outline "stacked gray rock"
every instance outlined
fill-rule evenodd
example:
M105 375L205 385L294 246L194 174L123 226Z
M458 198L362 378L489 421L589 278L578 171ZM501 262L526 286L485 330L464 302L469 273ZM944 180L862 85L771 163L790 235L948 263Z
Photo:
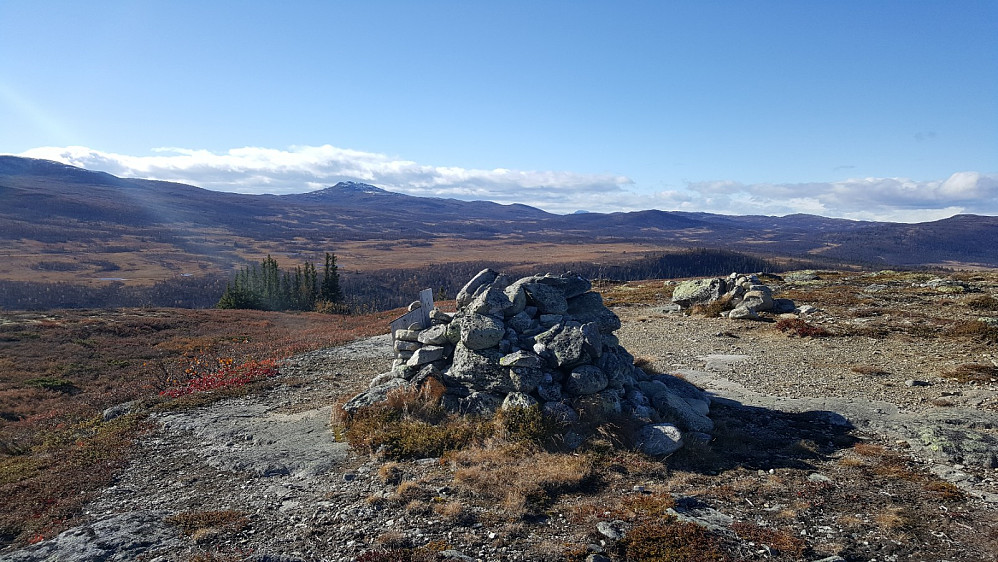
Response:
M732 309L720 314L733 319L758 319L760 311L774 314L793 313L796 309L794 302L790 299L774 298L772 288L762 283L756 275L733 273L726 278L711 278L685 281L678 284L674 290L672 301L684 309L700 304L708 304L718 301L728 302Z
M433 309L430 326L420 330L417 325L395 333L398 356L391 370L373 379L369 389L347 402L343 408L349 412L382 401L392 389L403 386L418 387L432 376L447 388L441 404L451 412L488 416L501 409L539 405L545 414L566 423L565 443L575 447L585 439L591 420L607 420L622 416L643 422L636 434L636 444L650 454L669 454L683 445L683 432L698 439L708 439L714 425L708 416L710 399L703 391L681 379L668 375L646 373L634 365L634 358L620 344L613 332L622 326L618 317L606 307L587 279L574 275L536 275L515 280L487 268L470 280L457 295L457 313L449 314Z

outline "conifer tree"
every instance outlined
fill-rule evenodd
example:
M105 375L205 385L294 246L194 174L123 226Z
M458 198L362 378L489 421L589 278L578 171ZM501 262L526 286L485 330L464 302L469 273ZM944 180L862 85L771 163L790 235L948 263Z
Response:
M237 273L216 306L220 308L242 308L268 310L292 310L311 311L316 310L320 300L325 300L331 303L341 303L343 298L335 263L335 257L327 253L323 280L320 286L316 266L308 261L292 270L281 270L276 260L270 254L261 262L259 268L254 264L250 267L245 267Z
M335 255L328 252L325 255L324 273L319 292L319 298L334 303L343 303L344 297L340 285L338 270Z

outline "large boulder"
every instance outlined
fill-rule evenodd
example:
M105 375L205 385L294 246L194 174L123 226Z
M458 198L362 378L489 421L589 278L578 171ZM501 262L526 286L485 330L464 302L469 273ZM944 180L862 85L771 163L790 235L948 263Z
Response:
M684 281L678 284L673 291L672 302L678 304L684 308L690 307L695 304L705 303L716 300L726 293L726 283L724 279L715 278L713 279L701 279Z

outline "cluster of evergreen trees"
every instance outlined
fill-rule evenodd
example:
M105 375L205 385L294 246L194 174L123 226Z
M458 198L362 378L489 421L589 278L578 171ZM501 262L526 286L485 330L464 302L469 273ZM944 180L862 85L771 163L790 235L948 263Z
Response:
M308 261L292 270L281 270L276 260L268 255L259 265L242 269L227 287L216 308L269 310L282 311L287 310L335 312L344 310L343 303L344 297L340 284L335 255L327 252L321 280L314 265Z

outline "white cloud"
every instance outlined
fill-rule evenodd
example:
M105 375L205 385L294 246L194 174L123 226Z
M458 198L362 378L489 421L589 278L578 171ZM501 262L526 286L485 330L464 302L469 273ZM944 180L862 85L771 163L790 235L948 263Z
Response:
M209 189L245 193L296 193L326 187L345 180L368 182L383 188L413 195L470 199L484 199L505 203L534 204L556 212L577 210L591 200L618 193L633 182L625 176L551 171L524 171L499 168L487 170L425 165L380 154L346 149L326 145L296 147L286 150L251 147L238 148L219 154L208 151L177 148L158 148L153 156L133 156L103 152L84 147L42 147L23 152L22 156L48 159L126 177L138 177L188 183Z
M998 176L971 172L958 172L944 180L918 181L905 178L854 178L841 181L787 184L739 184L731 182L705 182L688 184L687 188L693 195L688 205L702 204L711 207L714 213L782 215L793 213L807 213L861 220L881 220L903 222L919 222L944 218L964 212L990 215L998 214Z
M327 187L344 180L364 181L392 191L421 196L492 200L501 203L522 203L562 214L582 209L603 212L655 209L732 214L784 215L798 212L853 219L913 222L941 219L959 213L998 214L998 175L960 171L943 180L919 181L903 178L856 178L833 182L745 184L730 180L691 182L654 192L639 189L628 176L608 174L585 174L566 171L529 171L500 168L484 170L445 166L431 166L382 154L325 146L295 146L285 150L256 147L235 148L222 153L173 147L155 149L153 156L133 156L103 152L85 147L43 147L26 151L22 156L44 158L120 176L177 181L215 190L245 193L297 193Z

